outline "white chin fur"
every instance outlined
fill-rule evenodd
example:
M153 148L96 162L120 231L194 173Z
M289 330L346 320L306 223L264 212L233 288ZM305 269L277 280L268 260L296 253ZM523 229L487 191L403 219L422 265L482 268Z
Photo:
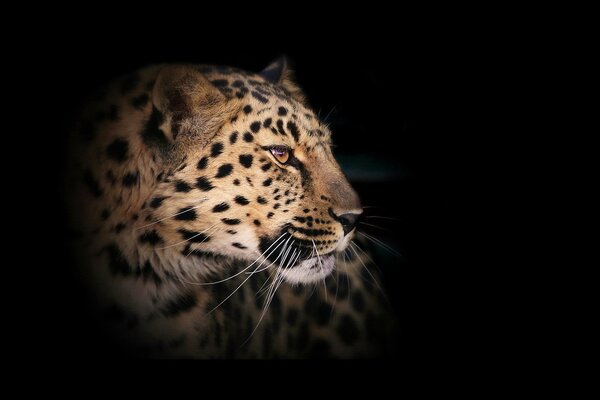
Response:
M286 271L281 272L283 276L289 283L296 284L302 284L316 282L328 276L332 272L335 267L335 262L336 258L334 254L330 254L319 258L315 257L301 262L298 265Z

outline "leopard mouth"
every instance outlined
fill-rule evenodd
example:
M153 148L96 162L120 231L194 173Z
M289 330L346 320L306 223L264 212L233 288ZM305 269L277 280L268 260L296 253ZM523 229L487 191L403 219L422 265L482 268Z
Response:
M293 284L301 284L319 281L330 275L335 268L336 260L336 250L331 250L324 253L319 252L317 248L318 241L297 237L287 230L290 226L285 226L275 240L268 237L264 237L260 238L260 244L259 248L266 260L270 261L270 266L276 266L280 274L289 282Z
M281 273L286 280L291 283L312 283L323 279L330 275L335 268L335 264L336 258L334 253L332 252L323 255L307 258L298 262L292 267L285 268L281 269Z

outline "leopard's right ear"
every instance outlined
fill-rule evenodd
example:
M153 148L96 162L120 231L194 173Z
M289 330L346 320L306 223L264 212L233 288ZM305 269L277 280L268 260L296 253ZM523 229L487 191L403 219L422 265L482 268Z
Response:
M212 85L200 71L193 66L183 65L165 66L159 73L153 88L152 99L154 106L162 116L163 120L161 126L168 140L173 142L180 136L200 138L212 136L223 123L237 113L238 105L235 101L227 99L216 87Z

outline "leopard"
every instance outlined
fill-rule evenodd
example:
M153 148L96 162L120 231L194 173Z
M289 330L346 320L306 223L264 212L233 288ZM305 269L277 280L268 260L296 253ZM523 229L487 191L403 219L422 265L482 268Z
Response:
M78 277L90 299L89 313L124 356L136 358L248 359L377 358L394 354L397 325L369 253L360 248L354 236L364 208L334 156L330 130L310 106L286 57L279 57L258 73L227 66L199 64L163 64L147 66L113 81L86 101L70 137L68 174L64 184L71 232L75 232L69 242Z

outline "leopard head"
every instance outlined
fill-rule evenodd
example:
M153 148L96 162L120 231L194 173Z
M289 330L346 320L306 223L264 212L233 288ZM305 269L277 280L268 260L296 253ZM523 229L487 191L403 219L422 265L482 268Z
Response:
M362 210L359 198L345 177L331 150L331 133L308 106L302 93L293 80L285 59L279 59L257 74L226 67L194 66L167 66L159 72L152 93L153 110L149 120L164 139L155 145L161 148L163 163L169 166L168 173L158 182L148 198L151 225L144 228L142 235L155 234L161 238L161 245L153 249L160 258L182 259L215 255L240 259L246 261L248 273L273 267L287 281L293 283L313 282L327 276L335 267L336 254L347 248Z

